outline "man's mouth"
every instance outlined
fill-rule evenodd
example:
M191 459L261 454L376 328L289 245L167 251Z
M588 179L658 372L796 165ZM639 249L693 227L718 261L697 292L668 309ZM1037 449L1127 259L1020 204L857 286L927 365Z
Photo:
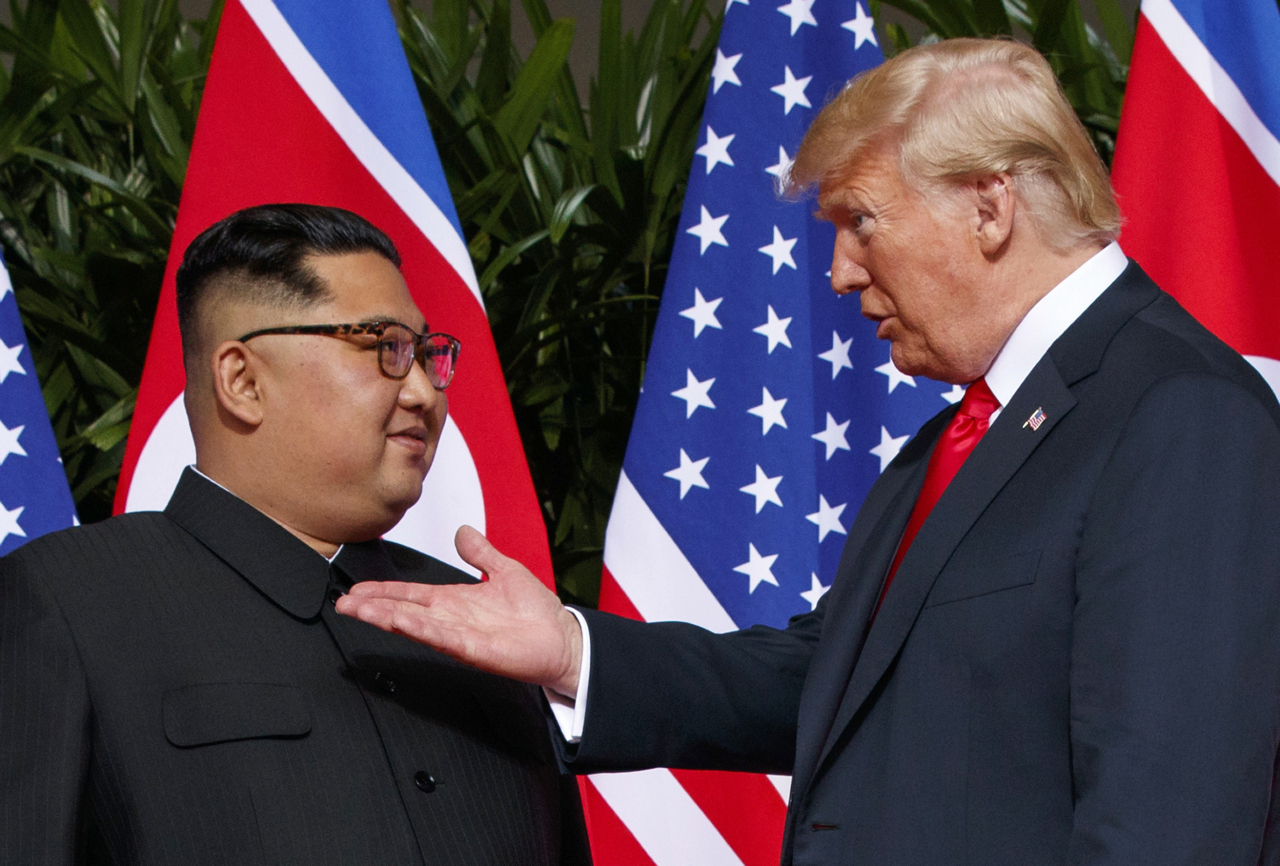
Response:
M869 320L876 323L876 338L881 340L888 339L888 333L890 324L893 320L892 316L881 315L863 310L862 315Z
M424 427L412 427L397 431L388 435L388 439L418 454L425 454L429 437L428 430Z

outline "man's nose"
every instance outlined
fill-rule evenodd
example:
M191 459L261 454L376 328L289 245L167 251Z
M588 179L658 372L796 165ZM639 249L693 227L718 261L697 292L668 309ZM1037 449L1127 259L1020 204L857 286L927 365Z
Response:
M833 256L831 271L831 285L834 292L840 295L861 291L869 286L871 281L869 272L852 256L837 243Z
M426 411L432 410L438 402L446 399L444 392L435 388L421 363L416 358L408 373L401 382L400 397L401 405L406 408L419 409Z

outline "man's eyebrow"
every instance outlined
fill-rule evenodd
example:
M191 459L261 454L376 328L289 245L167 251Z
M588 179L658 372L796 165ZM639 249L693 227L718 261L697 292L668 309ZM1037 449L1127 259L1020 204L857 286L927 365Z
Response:
M376 313L363 319L364 322L375 322L397 324L408 328L411 330L416 330L415 326L404 321L397 315L386 313ZM425 319L423 326L425 328Z
M820 197L817 202L818 207L813 215L820 220L831 221L842 212L846 212L851 209L851 205L846 195L834 194L825 198Z

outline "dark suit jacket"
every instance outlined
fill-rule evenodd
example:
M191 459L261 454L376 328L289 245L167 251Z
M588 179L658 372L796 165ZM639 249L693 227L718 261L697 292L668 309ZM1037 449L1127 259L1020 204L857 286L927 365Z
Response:
M575 782L557 764L537 690L465 668L429 650L335 613L332 602L344 585L369 578L452 584L472 579L460 571L402 546L378 541L344 546L333 566L263 514L188 470L164 513L133 514L37 539L0 560L0 863L10 866L105 862L120 864L344 864L563 864L589 862Z
M594 664L584 737L571 758L580 772L658 765L794 772L783 864L892 864L896 866L1083 864L1246 866L1277 861L1276 760L1280 729L1280 408L1260 377L1132 265L1053 345L971 455L918 534L874 620L871 612L922 481L929 456L954 407L928 422L877 481L853 525L835 584L813 613L797 617L785 631L757 628L721 637L678 624L644 625L588 611ZM1048 419L1036 430L1022 424L1039 407Z

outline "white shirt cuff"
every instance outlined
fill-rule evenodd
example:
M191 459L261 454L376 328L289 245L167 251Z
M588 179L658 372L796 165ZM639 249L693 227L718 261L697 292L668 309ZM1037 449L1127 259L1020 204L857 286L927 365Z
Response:
M580 674L575 696L572 699L548 688L543 688L553 715L565 740L572 745L581 741L585 718L591 655L590 635L585 619L580 612L572 608L566 608L578 621L581 630L582 648Z

